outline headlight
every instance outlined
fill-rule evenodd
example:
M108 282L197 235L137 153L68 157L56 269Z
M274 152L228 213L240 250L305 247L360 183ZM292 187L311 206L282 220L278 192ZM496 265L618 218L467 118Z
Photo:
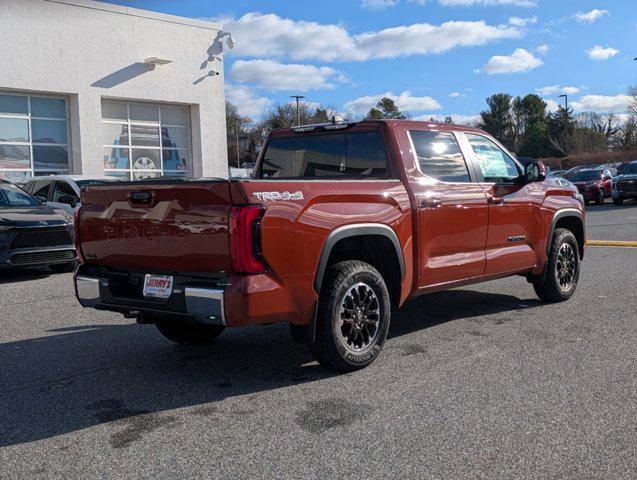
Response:
M0 227L0 250L2 250L6 249L9 243L9 242L13 236L13 232L6 227Z
M574 192L573 194L573 198L577 199L578 201L584 205L585 203L583 195L578 192Z

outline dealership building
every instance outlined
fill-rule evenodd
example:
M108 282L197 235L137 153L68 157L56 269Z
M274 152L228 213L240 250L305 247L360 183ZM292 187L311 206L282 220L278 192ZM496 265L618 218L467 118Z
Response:
M56 173L98 176L111 175L134 180L162 176L198 177L227 177L227 168L224 85L222 55L225 35L219 24L86 0L0 0L0 178L20 181L31 176Z

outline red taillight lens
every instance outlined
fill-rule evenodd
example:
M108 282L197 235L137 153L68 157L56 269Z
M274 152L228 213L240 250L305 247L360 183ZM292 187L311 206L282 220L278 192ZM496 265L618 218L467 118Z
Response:
M73 227L74 235L74 241L76 252L77 258L80 263L85 263L85 259L82 253L80 242L79 228L80 228L79 220L81 207L77 207L74 211L74 223Z
M260 205L251 205L247 206L233 207L230 212L229 220L230 242L230 254L234 272L238 274L256 274L265 272L265 265L261 258L261 219L265 212L265 208Z

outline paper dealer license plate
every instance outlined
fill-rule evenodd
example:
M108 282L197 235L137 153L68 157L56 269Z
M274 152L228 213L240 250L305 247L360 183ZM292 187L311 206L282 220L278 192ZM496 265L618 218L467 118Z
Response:
M149 297L166 299L171 295L173 287L173 276L166 276L146 274L144 283L143 294L145 297Z

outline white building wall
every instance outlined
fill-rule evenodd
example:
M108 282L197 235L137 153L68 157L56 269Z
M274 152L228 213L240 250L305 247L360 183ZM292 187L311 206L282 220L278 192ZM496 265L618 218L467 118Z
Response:
M193 175L227 177L227 161L223 67L217 34L222 28L218 24L86 0L0 0L0 90L57 94L69 96L71 139L71 173L103 174L101 116L101 98L107 98L191 105ZM172 59L172 63L150 70L141 62L150 57ZM207 76L212 68L219 72L220 76ZM217 59L209 62L209 53L219 54Z

